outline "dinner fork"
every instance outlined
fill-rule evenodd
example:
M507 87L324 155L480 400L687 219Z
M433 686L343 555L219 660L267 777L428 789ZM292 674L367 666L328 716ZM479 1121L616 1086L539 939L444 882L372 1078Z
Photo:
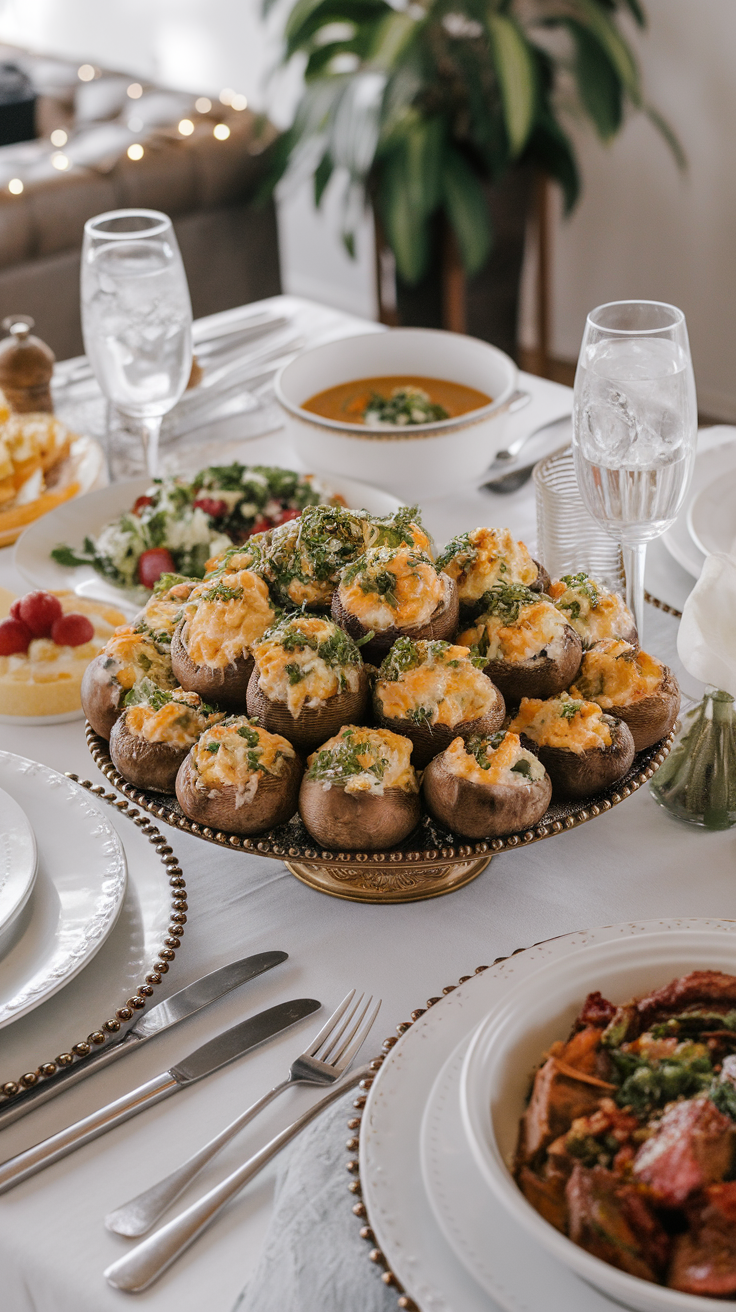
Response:
M287 1078L267 1092L171 1174L105 1217L106 1229L128 1237L140 1237L147 1232L179 1196L204 1167L229 1142L264 1108L284 1090L297 1083L325 1086L335 1083L348 1068L367 1036L376 1018L381 1005L380 998L374 1005L372 996L364 1003L365 993L354 1003L356 990L352 989L347 995L309 1045L292 1063Z

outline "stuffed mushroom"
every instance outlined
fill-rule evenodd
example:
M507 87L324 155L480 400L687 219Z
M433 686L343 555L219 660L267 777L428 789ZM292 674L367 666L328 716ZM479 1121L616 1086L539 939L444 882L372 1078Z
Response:
M299 518L286 523L273 530L260 567L278 601L283 606L329 609L339 574L345 564L355 559L364 549L364 513L336 506L319 505L307 507Z
M624 776L631 767L635 753L634 740L627 724L603 712L600 706L591 701L575 698L568 692L562 692L559 696L545 700L524 698L515 717L510 721L508 728L528 741L551 777L555 797L582 798L595 794L611 786Z
M184 689L197 692L207 703L235 712L245 710L247 686L253 667L252 645L275 621L277 614L271 602L267 586L263 579L249 569L201 583L192 593L172 638L171 656L174 673Z
M363 719L368 697L368 675L359 650L348 634L330 619L312 614L298 613L288 615L263 635L253 646L254 666L247 689L247 710L267 730L283 733L298 749L311 749L339 730L345 724Z
M161 689L174 689L176 685L170 657L165 649L161 650L147 633L137 633L131 625L118 628L101 653L92 660L84 672L81 687L82 706L87 719L96 733L108 739L115 721L123 711L125 695L144 681Z
M574 686L570 688L571 696L594 701L610 715L627 723L631 731L636 751L641 751L659 741L672 729L680 709L680 693L677 681L671 670L656 659L625 641L607 639L598 643L584 655Z
M414 745L412 761L417 768L423 767L457 737L467 739L474 735L488 735L500 728L506 713L503 696L479 666L484 664L484 659L472 656L468 648L441 641L413 640L405 636L396 641L381 666L374 684L373 695L374 718L377 724L408 737Z
M478 735L465 739L458 737L439 755L432 760L424 773L422 784L426 804L433 817L461 836L476 839L498 836L528 829L540 820L548 808L552 793L551 781L541 761L531 752L524 748L518 734L502 730L490 735Z
M634 618L620 595L607 589L584 573L564 576L549 585L548 591L555 605L578 634L586 648L604 639L617 638L637 646L638 638Z
M456 585L447 574L438 571L429 557L415 548L405 545L398 548L384 547L370 548L357 560L343 570L332 603L332 617L357 641L361 641L364 660L377 663L381 660L402 634L415 639L448 639L454 635L458 620L458 607Z
M551 697L568 687L578 671L582 657L582 640L557 608L546 598L520 585L497 584L483 598L483 610L471 627L458 634L457 641L485 660L484 671L500 689L506 699L518 701L522 697Z
M438 558L437 566L445 571L457 584L461 621L467 623L483 610L483 597L498 584L518 584L536 592L546 592L551 581L545 568L534 560L525 544L516 540L509 529L480 527L452 538Z
M303 821L313 838L324 848L344 850L378 850L392 847L408 836L420 819L419 783L410 761L412 745L408 739L385 730L346 725L309 757L299 796L299 808Z
M177 690L169 692L143 683L126 696L124 710L113 726L110 736L110 755L115 766L129 782L143 789L173 793L178 770L190 749L208 727L222 719L223 715L204 704L196 693Z
M253 834L288 821L296 811L302 766L293 746L280 735L270 733L242 715L227 718L205 731L188 753L176 776L176 795L183 812L193 821L211 828L242 835Z
M183 607L200 581L175 574L163 574L154 586L152 595L134 620L135 631L150 637L161 651L170 649L174 630L182 616Z

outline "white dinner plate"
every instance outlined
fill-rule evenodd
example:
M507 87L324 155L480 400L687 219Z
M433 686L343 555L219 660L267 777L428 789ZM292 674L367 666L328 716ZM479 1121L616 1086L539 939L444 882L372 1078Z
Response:
M88 493L106 480L105 461L104 453L100 444L91 437L79 436L74 439L71 445L69 456L58 467L58 478L56 483L52 483L49 490L76 482L80 488L69 501L61 504L65 506L75 504L80 497ZM0 547L11 545L18 538L20 530L16 528L0 531ZM33 523L42 522L38 520Z
M547 1271L550 1288L574 1291L558 1305L566 1312L596 1312L616 1306L550 1257L519 1226L514 1239L516 1262L507 1261L505 1229L494 1230L494 1199L485 1185L483 1217L486 1223L482 1281L480 1265L473 1273L440 1228L422 1178L422 1124L430 1093L438 1076L463 1039L468 1039L511 984L526 978L542 966L590 944L675 928L711 929L732 935L736 944L736 921L677 919L622 924L565 935L519 952L460 985L418 1019L390 1051L371 1089L362 1118L360 1136L360 1173L362 1192L376 1244L406 1291L425 1312L498 1312L546 1312L554 1307L549 1290L540 1304L533 1266ZM461 1214L453 1224L461 1229L466 1225ZM474 1245L478 1230L469 1233ZM494 1272L502 1273L491 1287ZM459 1096L457 1118L460 1126Z
M695 496L690 506L687 519L689 530L695 544L706 556L715 552L732 553L736 548L736 467L730 473L716 478Z
M30 897L36 877L37 861L37 851L33 831L21 807L8 793L0 788L0 957L8 946L12 928Z
M63 504L29 526L20 537L15 549L14 564L21 574L34 587L56 590L67 589L134 613L145 603L149 593L141 588L122 589L107 582L89 566L69 567L59 565L51 556L52 549L61 544L80 548L86 535L94 539L106 524L131 508L137 498L148 490L151 480L145 475L92 491L83 499ZM329 485L330 490L343 497L349 506L382 516L394 513L402 503L398 498L382 490L352 479L320 475L320 482Z
M79 785L44 765L0 750L0 786L20 805L35 835L38 852L38 867L35 888L18 923L12 945L0 963L0 1029L33 1010L72 980L96 954L113 928L122 906L126 885L126 859L120 839L98 802Z
M696 496L713 481L729 474L736 469L736 428L718 425L710 429L701 430L691 485L682 509L675 523L662 537L663 544L675 560L694 578L699 578L705 558L704 553L692 538L688 523L688 512Z

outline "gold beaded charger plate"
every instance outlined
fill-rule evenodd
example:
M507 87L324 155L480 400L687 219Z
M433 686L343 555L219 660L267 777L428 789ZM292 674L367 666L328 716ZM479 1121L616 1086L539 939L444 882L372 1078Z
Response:
M231 849L280 860L300 881L317 890L343 899L381 904L420 900L452 892L478 877L497 853L519 849L574 828L611 810L648 782L669 754L674 737L673 733L636 756L629 772L611 788L588 799L553 803L543 818L534 828L481 842L467 841L424 814L414 832L402 843L389 850L369 853L319 850L297 814L286 824L249 838L215 830L188 820L172 795L141 790L126 781L112 763L107 742L87 724L86 736L93 760L106 778L132 801L167 824L195 836Z
M145 1006L168 972L180 945L186 919L185 882L170 845L150 820L104 786L78 782L36 763L0 751L1 785L22 804L37 837L40 861L39 880L44 879L44 862L57 868L63 858L70 871L80 871L89 853L96 865L101 900L115 898L119 905L106 934L72 975L60 981L56 992L34 1002L33 1009L13 1015L3 1030L0 1048L0 1111L29 1089L82 1060L95 1048L115 1041ZM20 933L33 929L35 889L28 908L29 920L21 916ZM47 933L54 908L49 906L35 933ZM73 814L80 814L85 825L73 828ZM13 954L0 961L0 973ZM124 883L127 856L128 880Z
M465 1049L477 1028L511 985L516 985L550 962L613 940L686 930L716 932L736 941L736 921L680 918L625 923L567 934L518 951L447 987L397 1028L399 1036L384 1041L384 1055L372 1063L377 1072L367 1093L355 1099L356 1114L349 1120L351 1189L359 1198L353 1209L363 1224L362 1235L373 1245L372 1259L384 1268L384 1281L398 1290L399 1307L424 1312L597 1312L611 1312L618 1306L538 1245L495 1198L474 1161L461 1125L460 1076Z

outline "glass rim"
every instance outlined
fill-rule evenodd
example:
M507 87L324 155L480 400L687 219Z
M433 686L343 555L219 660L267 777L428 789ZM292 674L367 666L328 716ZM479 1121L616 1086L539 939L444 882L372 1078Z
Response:
M148 238L162 234L172 228L172 220L164 212L141 208L123 208L102 213L88 219L83 226L86 235L113 241L118 240L128 240L144 237ZM150 227L126 231L106 231L99 229L96 225L122 218L142 218L151 220Z
M685 316L682 310L670 303L644 299L624 299L600 304L588 313L586 323L597 331L606 333L612 336L619 335L623 337L631 336L641 337L649 335L656 335L673 330L685 324ZM624 306L651 306L671 312L674 321L670 324L651 328L635 328L625 329L605 326L595 321L595 316L601 312L610 308Z

